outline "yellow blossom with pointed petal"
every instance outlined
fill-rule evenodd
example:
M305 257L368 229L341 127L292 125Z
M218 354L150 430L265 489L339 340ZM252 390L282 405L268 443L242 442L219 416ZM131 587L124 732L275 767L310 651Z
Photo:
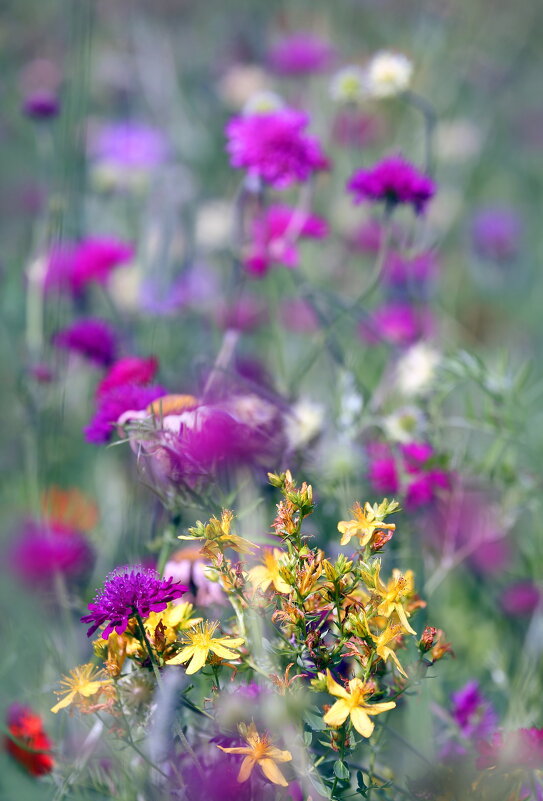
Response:
M370 718L394 708L397 704L393 701L369 704L365 700L375 692L372 687L358 678L351 679L348 684L348 689L338 684L333 678L329 670L327 672L327 686L328 692L339 699L332 706L324 716L323 721L331 727L339 727L350 717L353 727L363 736L369 738L374 730L374 723Z
M61 709L67 707L73 703L92 696L96 694L105 686L111 684L111 679L107 678L102 678L103 672L91 663L76 667L72 670L69 675L60 680L59 685L67 689L60 690L56 695L65 695L50 711L55 714Z
M402 625L398 624L392 624L389 622L385 629L377 635L369 632L376 645L375 649L378 656L386 663L389 658L393 661L401 674L406 678L408 678L407 674L401 665L395 652L390 646L390 643L402 634L406 632Z
M147 633L153 636L157 627L161 622L165 629L164 636L167 642L174 642L176 638L176 632L186 630L191 628L202 622L203 618L199 617L191 617L193 609L193 604L186 602L182 602L178 604L170 603L165 611L159 612L151 612L148 618L145 620L144 625Z
M240 655L233 649L237 649L245 642L244 638L233 638L228 636L218 637L213 636L218 627L218 622L204 621L186 632L183 638L185 645L174 657L166 662L167 665L176 665L190 661L186 673L190 675L201 669L205 664L210 652L223 659L228 660L238 659Z
M394 531L396 527L395 524L383 523L383 516L378 513L378 509L373 507L367 501L363 509L360 503L356 503L352 508L353 519L346 521L340 521L337 527L342 536L340 543L342 546L348 544L353 536L356 536L359 540L361 548L365 546L370 542L373 535L376 530L388 529Z
M406 599L414 593L414 579L413 572L409 569L404 575L397 569L393 569L393 575L386 586L381 580L379 574L380 566L375 573L375 591L383 599L377 608L377 614L381 615L386 618L390 618L395 611L399 620L406 631L416 636L416 633L409 623L407 618L408 614L405 609L401 599Z
M249 570L248 574L249 580L255 588L265 592L272 583L276 591L282 593L289 594L293 590L288 583L284 580L280 574L280 570L282 566L281 559L284 555L280 549L274 548L265 550L263 557L264 561L264 565L258 565Z
M248 728L239 727L248 746L234 747L228 747L216 746L226 753L244 756L237 779L240 784L248 780L255 766L258 765L267 779L273 783L285 787L289 785L276 762L287 762L293 760L290 752L286 750L281 750L272 745L269 737L265 734L259 734L253 722Z
M230 510L223 508L220 519L214 516L204 525L201 521L197 521L196 525L188 529L190 535L180 535L177 539L186 540L204 540L205 543L201 553L210 558L217 556L227 548L230 548L244 554L252 553L259 546L230 531L235 514Z

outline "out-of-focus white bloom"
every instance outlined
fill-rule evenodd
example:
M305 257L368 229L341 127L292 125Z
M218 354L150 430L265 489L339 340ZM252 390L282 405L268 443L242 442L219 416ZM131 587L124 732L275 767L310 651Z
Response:
M426 220L430 226L438 229L442 232L447 231L454 225L455 221L464 210L465 206L465 196L460 190L451 186L446 187L441 187L428 210Z
M248 98L243 107L242 112L245 115L262 114L277 111L285 106L283 99L275 92L267 90L263 90L253 94Z
M438 123L435 133L435 147L437 155L441 160L454 163L466 162L480 154L483 142L483 133L477 125L467 118L459 118Z
M267 73L260 67L256 65L243 65L239 64L231 67L224 75L218 84L217 88L220 96L227 105L234 109L241 109L251 96L268 88L269 80Z
M300 399L291 409L286 421L286 434L289 448L294 450L299 449L308 444L319 433L322 428L324 417L324 410L321 405L307 399Z
M344 430L352 428L357 421L363 408L364 402L363 398L358 391L353 374L348 371L344 371L340 376L339 383L340 405L337 422L339 427Z
M332 79L330 86L330 91L332 98L336 101L346 103L350 102L354 103L359 101L367 95L366 78L364 70L360 67L356 65L350 65L343 68L336 73Z
M424 429L426 421L423 413L416 407L409 406L401 408L384 418L382 422L383 429L389 439L402 443L407 443L420 438L420 434Z
M411 347L405 354L399 362L396 369L396 382L401 393L405 396L413 396L423 393L429 389L431 385L441 358L437 350L422 341Z
M205 249L215 250L227 246L231 235L233 222L233 215L232 204L223 200L214 200L204 204L199 208L196 219L195 230L196 244Z
M109 279L109 291L116 306L121 310L129 312L138 311L140 307L140 300L142 280L142 274L141 269L136 265L132 264L117 268L111 275Z
M373 56L367 68L366 77L366 83L369 94L375 97L382 98L394 96L406 90L410 84L413 71L412 62L403 54L386 51L380 51Z

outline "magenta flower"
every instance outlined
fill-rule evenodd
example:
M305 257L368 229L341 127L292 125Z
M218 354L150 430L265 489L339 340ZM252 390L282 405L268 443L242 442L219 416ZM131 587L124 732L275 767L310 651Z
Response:
M363 169L356 172L347 183L347 188L354 196L354 202L358 204L365 201L376 202L383 202L390 208L400 204L411 204L417 214L423 213L429 200L433 197L436 191L435 183L430 178L400 156L390 156L369 169Z
M438 264L436 256L432 251L424 252L412 257L405 257L396 252L391 252L387 258L384 266L383 277L386 282L391 285L401 287L413 285L422 285L427 283L435 277L438 269Z
M512 584L504 590L501 601L503 609L512 616L519 617L531 615L537 608L541 600L541 592L534 584L528 581L523 581Z
M88 540L80 531L56 521L45 523L29 519L24 525L10 549L8 561L17 575L29 585L47 583L58 573L69 577L80 576L92 566L94 555Z
M501 765L509 766L515 769L523 768L528 769L540 769L543 762L543 729L533 728L527 729L519 729L515 731L497 732L487 741L478 742L477 748L479 755L476 765L478 769L484 769Z
M240 298L229 303L225 301L216 305L213 316L218 326L222 329L227 330L229 329L244 332L252 332L268 321L268 311L262 300L254 295L247 293Z
M47 120L57 116L60 110L60 102L58 96L52 92L43 90L33 92L24 99L22 110L27 116L37 120Z
M407 303L388 303L374 310L368 320L364 320L360 323L358 331L360 336L367 341L374 344L380 341L399 346L409 345L429 334L432 327L432 319L428 310L424 308L419 308Z
M291 108L283 108L272 112L250 114L233 118L227 125L226 132L228 140L227 149L230 155L230 162L233 167L246 169L251 177L259 179L278 189L283 189L294 183L307 181L315 171L328 169L329 163L317 139L303 132L310 121L307 114Z
M297 32L282 39L271 49L268 55L268 59L271 69L278 74L288 76L301 76L325 71L332 63L335 53L334 48L327 42L307 32Z
M52 339L55 346L78 354L92 363L101 366L107 366L113 362L117 348L117 340L116 333L106 321L96 318L87 318L76 321L66 328L56 333Z
M244 259L244 264L246 268L252 275L260 277L264 276L272 265L279 264L292 268L297 266L299 259L297 244L299 238L323 239L328 233L328 225L324 219L313 214L309 214L286 205L277 204L271 206L260 216L254 219L252 231L252 241L247 254Z
M497 724L497 716L491 705L480 692L478 682L472 680L457 692L452 694L452 716L459 728L462 737L476 740L487 737L492 734Z
M96 391L97 396L100 397L120 386L128 384L134 384L140 386L149 384L154 378L158 367L158 361L155 357L143 358L135 356L129 356L121 359L112 365L105 376L99 384Z
M155 400L167 394L167 390L160 386L145 386L135 383L127 383L112 387L107 391L100 394L97 400L97 409L93 417L84 430L86 441L96 444L102 444L108 442L112 435L117 421L124 413L130 410L142 410Z
M111 273L115 268L132 260L134 256L134 249L131 244L112 238L105 237L101 238L97 237L83 240L76 244L67 243L55 249L50 255L44 284L45 290L58 289L70 292L75 296L80 295L88 285L94 283L106 285Z
M439 492L450 488L451 478L448 472L438 468L433 464L434 450L428 443L410 443L401 447L399 456L395 456L390 448L385 443L371 443L368 448L369 462L368 475L370 483L376 493L385 494L402 494L405 498L406 508L413 509L428 505L433 502Z
M91 623L86 636L90 637L102 624L107 624L102 634L103 639L107 639L114 629L120 636L126 630L130 618L137 614L143 619L148 617L150 613L163 611L169 603L181 597L187 589L172 578L162 579L155 570L139 566L126 566L118 568L107 576L102 589L88 606L90 614L81 617L81 622Z

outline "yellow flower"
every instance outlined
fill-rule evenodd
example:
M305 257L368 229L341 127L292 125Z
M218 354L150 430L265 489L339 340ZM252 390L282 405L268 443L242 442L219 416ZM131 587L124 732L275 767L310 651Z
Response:
M380 634L376 635L370 632L372 638L376 645L376 653L385 663L390 657L402 675L407 678L407 675L400 663L395 652L389 644L400 635L406 632L400 624L392 624L389 622L385 629Z
M375 531L385 529L395 530L395 524L388 524L383 522L383 517L379 512L380 507L372 507L367 501L363 509L359 502L354 505L351 511L353 518L349 521L340 521L337 527L339 532L343 535L340 542L342 546L348 544L353 536L358 537L361 547L366 546L370 541Z
M281 762L287 762L293 760L290 752L286 750L281 750L271 745L269 737L258 733L253 722L248 729L240 727L248 746L230 748L218 746L222 751L232 754L244 755L237 780L240 784L248 780L254 768L258 764L266 778L275 784L285 787L288 783L276 763Z
M203 618L199 617L191 618L193 608L193 604L187 602L183 602L178 604L169 604L166 610L159 612L151 612L144 624L147 632L153 638L157 627L161 622L165 629L164 634L165 641L169 643L176 641L176 631L183 631L193 627L202 622Z
M272 584L277 592L289 594L292 588L287 583L280 575L280 570L283 566L280 561L284 553L279 549L275 548L271 550L269 549L264 552L264 565L259 565L251 569L248 574L249 579L256 589L264 591Z
M76 667L72 670L69 675L60 680L60 685L68 688L58 692L57 695L65 695L50 711L56 714L59 710L66 707L79 700L87 698L96 694L106 685L111 684L111 679L104 678L100 678L103 674L101 670L97 668L91 663Z
M337 683L328 670L327 675L327 691L339 699L332 706L323 719L326 724L333 727L339 727L350 717L353 727L363 736L369 738L373 732L374 724L369 716L374 716L394 708L396 704L392 701L373 704L367 704L366 699L373 693L373 689L357 677L350 680L348 690Z
M258 546L232 532L231 528L234 516L231 510L223 509L220 520L214 515L205 526L200 520L195 526L188 529L189 535L180 535L177 539L186 540L204 540L205 543L201 553L211 558L216 557L226 549L230 548L242 554L252 553Z
M180 664L191 661L185 672L190 675L201 669L205 664L210 651L222 659L231 660L239 658L239 654L230 649L236 649L244 643L244 638L214 637L214 633L218 627L218 622L205 621L194 627L184 635L185 646L170 660L165 664L170 665Z
M400 622L406 631L414 635L417 634L410 625L407 619L407 614L401 601L414 593L414 579L412 570L406 571L405 575L395 568L393 574L386 587L379 576L379 566L375 574L375 592L382 597L382 601L377 608L377 614L389 619L395 611Z

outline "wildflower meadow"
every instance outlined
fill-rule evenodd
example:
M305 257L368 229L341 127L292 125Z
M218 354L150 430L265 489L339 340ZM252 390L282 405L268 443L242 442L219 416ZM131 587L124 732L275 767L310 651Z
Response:
M543 265L543 6L533 0L162 0L6 0L0 18L2 180L0 186L2 603L0 801L543 801L543 282L539 273Z

